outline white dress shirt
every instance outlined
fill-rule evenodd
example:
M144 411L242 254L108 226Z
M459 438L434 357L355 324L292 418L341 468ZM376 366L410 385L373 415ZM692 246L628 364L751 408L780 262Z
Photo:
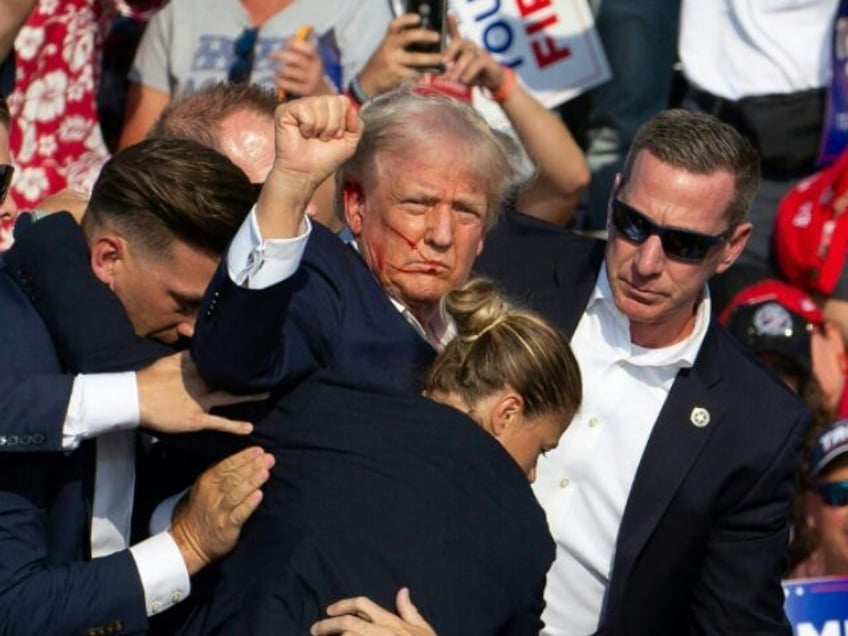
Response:
M128 548L135 478L135 430L139 422L139 405L136 373L121 373L79 375L75 377L63 428L62 445L65 450L74 450L83 439L96 438L96 466L91 529L91 554L94 559ZM129 548L139 574L145 597L145 605L148 616L161 612L187 597L190 592L190 579L181 553L170 533L164 531Z
M647 349L631 344L628 319L615 308L605 269L602 267L589 302L570 343L581 370L584 394L581 408L563 435L557 448L539 459L534 491L546 513L551 532L556 542L556 559L548 575L545 593L544 634L552 636L586 636L598 628L609 583L619 526L637 468L657 417L679 370L693 365L709 324L710 304L708 294L699 305L694 330L684 341L665 348Z

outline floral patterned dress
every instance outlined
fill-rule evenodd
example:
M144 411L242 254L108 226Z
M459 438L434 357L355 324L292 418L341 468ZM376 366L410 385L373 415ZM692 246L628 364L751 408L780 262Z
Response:
M45 197L67 187L88 193L102 166L109 156L99 125L96 99L100 73L102 46L111 23L118 13L143 17L162 2L138 2L135 10L118 0L40 0L15 40L16 66L15 88L8 99L12 117L10 143L17 172L10 192L21 210L32 209Z

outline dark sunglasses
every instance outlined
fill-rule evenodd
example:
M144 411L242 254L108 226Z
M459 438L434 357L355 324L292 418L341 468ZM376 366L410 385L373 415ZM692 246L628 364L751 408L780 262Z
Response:
M252 28L246 28L239 37L235 40L233 48L234 58L228 72L228 81L235 84L246 83L250 78L253 69L255 49L259 27Z
M731 227L720 235L712 236L686 230L664 227L656 224L630 205L615 197L611 201L611 224L617 234L629 242L639 245L643 243L652 235L657 235L660 239L664 252L669 258L690 263L697 263L702 261L713 247L727 241L735 228Z
M14 172L14 168L12 165L4 164L0 164L0 205L4 202L10 186Z
M815 489L821 498L824 504L830 507L843 507L848 505L848 480L828 483L820 483L816 484Z

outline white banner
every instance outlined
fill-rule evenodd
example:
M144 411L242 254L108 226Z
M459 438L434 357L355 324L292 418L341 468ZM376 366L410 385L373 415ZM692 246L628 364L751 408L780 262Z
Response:
M611 75L604 51L596 32L592 15L586 0L450 0L451 8L458 18L461 33L487 50L502 63L513 68L524 86L548 108L552 108L609 79ZM475 90L475 104L496 126L498 119L504 119L498 107Z

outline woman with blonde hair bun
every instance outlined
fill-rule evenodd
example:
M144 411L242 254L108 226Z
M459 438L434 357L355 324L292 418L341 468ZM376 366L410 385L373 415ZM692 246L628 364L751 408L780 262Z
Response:
M473 280L446 296L445 311L454 318L458 334L438 355L424 383L424 395L372 388L364 377L360 386L325 375L302 382L277 402L285 423L268 428L257 422L253 439L278 458L260 506L245 528L235 551L221 566L220 581L182 633L253 634L417 633L441 635L538 634L541 628L542 590L555 551L545 518L530 488L539 454L554 447L581 403L580 371L564 336L535 314L508 304L487 280ZM420 614L414 624L406 622L410 593ZM379 608L394 607L397 590L401 618Z
M431 367L426 380L426 395L436 401L453 406L466 413L499 441L532 481L535 477L535 465L539 454L553 449L579 406L582 390L579 368L564 335L535 313L511 306L489 280L478 278L449 293L445 300L446 309L456 322L457 336L438 356Z

